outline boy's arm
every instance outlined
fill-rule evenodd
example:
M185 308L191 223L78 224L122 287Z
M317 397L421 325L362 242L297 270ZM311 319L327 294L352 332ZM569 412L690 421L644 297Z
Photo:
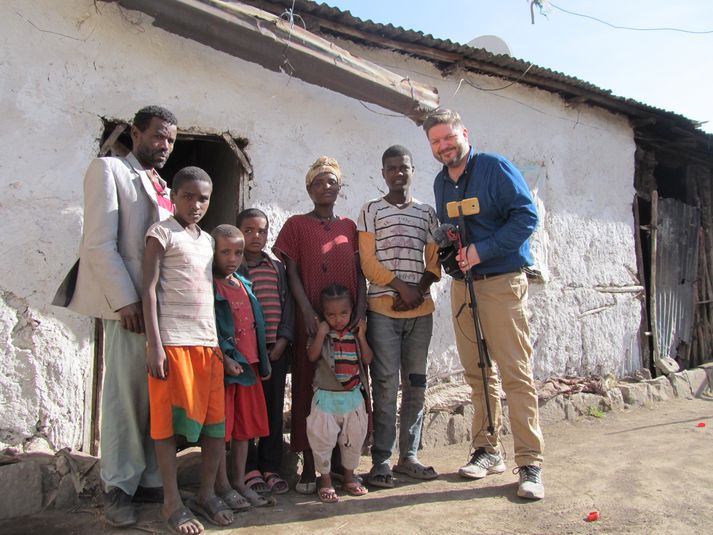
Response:
M147 349L146 356L148 372L154 378L163 379L167 378L169 370L165 352L162 345L159 328L158 317L157 294L156 290L159 279L161 261L164 254L164 248L156 237L147 237L143 261L143 296L142 300L147 342Z
M307 357L310 362L315 362L320 358L322 349L326 335L329 331L329 327L327 323L323 321L319 325L317 332L308 344L307 351Z
M438 259L438 246L434 243L427 243L424 250L425 264L425 270L418 284L420 291L424 294L426 294L432 284L441 279L441 270L440 263Z
M274 259L273 263L278 273L278 283L282 283L283 287L279 288L280 294L284 299L282 303L281 318L277 333L278 338L285 338L288 343L294 341L295 302L291 291L285 266L280 262Z
M387 268L380 262L376 256L376 241L375 236L372 232L359 231L359 254L362 272L371 283L381 286L389 286L398 292L401 303L397 310L409 310L418 307L423 301L423 292L418 288L405 282L394 275L394 273Z

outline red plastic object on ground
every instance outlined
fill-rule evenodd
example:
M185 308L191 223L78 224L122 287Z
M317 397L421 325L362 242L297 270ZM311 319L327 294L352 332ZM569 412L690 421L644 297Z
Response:
M599 520L600 516L598 511L593 511L588 514L586 518L586 521L591 522Z
M706 427L706 426L705 422L699 422L696 427L701 428Z

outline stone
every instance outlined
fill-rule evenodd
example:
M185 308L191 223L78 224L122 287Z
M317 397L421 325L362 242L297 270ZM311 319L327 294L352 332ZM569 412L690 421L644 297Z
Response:
M650 407L652 404L652 399L648 383L619 383L618 388L621 392L624 403L628 405L637 406L645 406Z
M43 481L41 463L34 461L23 461L15 464L0 466L0 520L35 514L40 512L43 507Z
M540 424L548 424L562 421L566 418L565 413L563 396L555 396L539 404L539 410Z
M609 399L600 395L589 393L577 393L570 396L569 400L576 414L580 416L589 416L592 407L598 411L609 411L611 407Z
M633 372L632 376L636 379L642 381L644 381L652 379L652 376L650 370L646 368L641 368Z
M696 368L694 369L686 370L683 372L688 380L692 390L694 397L698 398L702 397L709 388L709 384L707 374L705 370L700 368Z
M619 411L624 409L625 405L623 398L622 391L618 388L613 388L607 391L607 396L609 400L609 403L612 409Z
M675 397L683 399L693 399L693 394L691 386L684 372L679 372L677 373L668 375L667 378L671 384L673 391Z
M649 390L652 400L658 402L663 401L667 401L674 398L673 386L666 376L662 376L644 382L649 386Z

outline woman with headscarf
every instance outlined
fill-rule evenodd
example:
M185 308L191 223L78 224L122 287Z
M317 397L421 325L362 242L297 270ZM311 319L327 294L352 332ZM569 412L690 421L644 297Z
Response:
M310 212L290 217L280 231L272 251L285 262L291 290L297 303L296 312L294 355L292 373L291 449L295 452L303 452L303 469L296 490L301 493L310 494L316 492L316 478L313 459L306 433L306 418L310 411L313 391L312 387L315 365L307 360L307 339L316 333L321 314L320 293L324 288L336 283L347 288L356 307L351 324L356 325L366 314L366 283L361 271L358 253L358 238L356 226L351 219L335 215L334 207L343 182L341 170L336 159L321 155L311 166L306 176L306 189L315 207Z

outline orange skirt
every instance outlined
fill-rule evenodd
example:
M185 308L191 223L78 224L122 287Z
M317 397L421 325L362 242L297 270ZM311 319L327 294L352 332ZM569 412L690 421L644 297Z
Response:
M164 440L176 435L182 435L190 442L197 442L201 434L216 438L223 438L225 434L225 408L223 378L224 372L219 348L196 346L164 346L168 364L168 377L164 380L155 378L149 375L149 390L151 437L155 440Z
M260 377L258 364L251 364L258 381L254 384L249 386L230 384L226 386L225 397L226 432L225 437L227 442L231 439L240 440L249 440L270 435L265 397Z

